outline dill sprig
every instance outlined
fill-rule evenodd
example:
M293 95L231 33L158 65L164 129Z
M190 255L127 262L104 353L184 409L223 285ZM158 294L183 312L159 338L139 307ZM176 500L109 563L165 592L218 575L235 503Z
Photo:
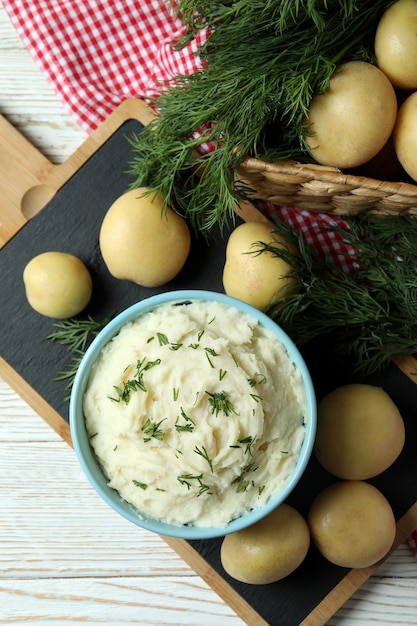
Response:
M287 223L276 221L275 228L287 241L299 248L297 252L279 246L259 244L262 249L287 260L291 265L294 276L298 276L298 292L283 297L268 308L266 312L281 325L300 347L321 337L331 337L334 351L351 358L355 372L365 375L383 371L389 364L392 357L417 353L417 279L415 269L417 261L417 220L410 215L390 216L380 216L369 214L346 217L347 229L337 225L315 226L336 235L353 250L352 259L356 268L350 273L306 242L305 234L296 231Z
M314 94L328 90L330 78L341 61L356 59L372 61L374 34L380 15L393 0L348 0L313 2L309 0L239 0L224 2L208 0L179 0L176 11L186 26L186 33L177 46L182 47L203 27L211 34L198 50L202 69L190 75L175 76L173 82L152 102L159 114L140 134L131 136L132 156L130 171L134 178L132 187L145 186L162 193L166 203L188 218L194 229L208 235L215 225L222 227L234 217L238 202L248 196L248 188L236 179L235 172L247 155L271 161L294 159L310 162L304 139L304 118ZM207 152L207 142L214 149Z
M75 376L82 358L90 342L104 327L111 319L115 315L112 313L100 321L94 320L90 315L85 319L76 317L70 318L54 323L53 326L58 329L47 336L46 339L60 344L67 347L71 356L70 360L66 365L64 370L58 372L53 380L58 382L61 381L68 381L65 388L66 394L63 401L68 401L70 397Z
M77 371L82 359L84 355L84 351L73 351L73 355L71 360L66 364L66 368L63 370L58 372L53 379L55 382L66 381L64 401L69 401L74 380Z
M62 320L53 324L57 330L47 336L46 339L57 342L68 347L71 352L84 352L89 341L93 337L98 334L103 327L110 321L114 314L111 314L100 321L94 320L90 315L85 319L75 317Z

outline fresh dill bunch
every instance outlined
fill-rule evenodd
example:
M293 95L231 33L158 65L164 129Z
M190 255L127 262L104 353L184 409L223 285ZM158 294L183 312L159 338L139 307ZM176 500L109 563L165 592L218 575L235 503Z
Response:
M331 337L334 351L349 357L356 372L365 375L383 371L388 365L392 357L417 353L417 276L415 270L417 259L417 220L412 216L380 216L368 214L361 215L346 218L347 228L329 225L316 227L332 232L352 248L355 270L348 272L306 242L304 234L295 230L288 224L275 220L276 231L298 249L294 252L289 248L259 243L261 253L267 251L286 260L291 265L293 277L298 276L298 291L275 302L266 311L270 317L279 323L300 347L316 339Z
M130 169L133 179L132 187L145 186L160 191L167 204L189 219L194 230L207 234L218 224L221 230L234 217L239 201L247 197L248 189L236 179L235 172L247 155L271 161L288 160L311 161L304 141L306 113L314 93L327 91L331 76L340 62L354 59L373 60L373 39L378 20L389 2L385 0L294 1L286 0L239 0L224 2L178 0L177 14L186 24L185 38L177 44L180 48L201 28L207 28L210 36L198 49L202 69L190 75L178 75L152 103L158 113L155 119L138 134L131 137L132 155ZM269 141L271 126L275 132L274 146Z

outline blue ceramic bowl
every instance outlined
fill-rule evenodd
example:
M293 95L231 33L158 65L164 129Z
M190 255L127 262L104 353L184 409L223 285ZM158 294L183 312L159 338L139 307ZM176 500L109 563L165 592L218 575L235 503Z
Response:
M126 519L143 528L162 535L193 540L220 537L247 527L264 517L285 500L293 490L303 474L311 456L316 432L316 399L310 375L302 356L288 335L270 318L250 305L221 293L199 290L181 290L167 292L147 298L131 306L115 317L95 338L83 357L74 380L70 402L70 426L73 446L84 473L95 490L109 506ZM233 306L242 312L256 318L265 327L270 329L285 346L295 365L302 374L306 393L305 436L295 470L283 489L270 498L265 506L254 509L229 523L228 527L215 527L205 528L187 525L174 525L150 518L136 512L133 507L121 498L117 491L108 486L108 481L101 469L90 444L86 429L83 412L83 399L91 369L103 348L119 331L124 325L163 304L171 302L181 302L188 300L215 301L229 306Z

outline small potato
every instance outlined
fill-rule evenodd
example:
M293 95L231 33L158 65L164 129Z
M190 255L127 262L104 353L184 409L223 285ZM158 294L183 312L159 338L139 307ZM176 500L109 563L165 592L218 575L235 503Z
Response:
M415 0L396 0L383 14L377 26L375 37L375 53L377 65L387 76L393 85L402 89L413 90L417 89L417 4Z
M290 505L283 503L269 515L247 528L225 536L221 546L221 562L226 572L235 579L245 583L257 585L272 583L282 579L287 576L300 566L308 552L310 544L310 533L307 523L302 515Z
M408 96L400 107L393 133L393 141L396 154L399 161L406 172L414 181L417 181L417 153L416 149L417 141L417 91Z
M260 310L264 309L278 297L291 293L294 285L294 279L290 277L291 267L282 259L270 252L258 253L259 249L258 243L271 244L275 247L287 246L286 242L279 239L271 224L267 222L246 222L236 227L229 237L226 249L226 260L223 272L223 284L226 294L249 304Z
M143 195L149 190L145 187L128 191L115 200L106 213L101 226L99 238L100 247L103 259L110 273L117 278L130 281L146 287L154 287L166 284L180 272L189 254L191 245L191 235L187 224L184 219L169 207L163 210L163 197L159 194Z
M389 139L395 123L397 112L397 100L393 86L383 72L374 65L361 61L352 61L339 66L330 81L330 88L326 93L314 95L305 122L311 136L306 134L305 139L310 149L310 154L318 163L339 168L354 168L362 165L377 155Z
M342 481L334 484L324 490L314 499L308 514L308 522L312 539L318 549L327 560L338 566L349 568L364 568L375 564L387 554L394 542L396 531L396 524L392 508L383 494L373 486L363 481Z
M26 266L23 273L23 279L28 301L34 310L45 316L58 319L68 318L77 315L86 307L91 298L92 292L92 281L90 273L82 261L74 255L62 252L45 252L33 258Z
M361 480L373 477L386 470L398 457L404 445L405 439L405 429L402 417L397 407L386 392L382 388L365 384L351 384L334 389L318 403L317 414L317 428L314 451L317 459L326 470L337 477L350 480Z

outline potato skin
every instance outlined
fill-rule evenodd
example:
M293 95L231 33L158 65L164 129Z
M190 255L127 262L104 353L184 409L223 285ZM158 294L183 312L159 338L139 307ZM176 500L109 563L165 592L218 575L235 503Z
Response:
M394 86L401 89L413 90L417 89L417 4L415 0L399 0L385 10L378 24L375 36L375 55L377 65L386 75Z
M131 281L146 287L154 287L166 284L179 273L188 257L191 245L191 235L187 224L184 219L169 207L163 210L163 200L160 194L143 195L148 188L139 188L128 191L118 198L109 208L102 222L99 237L100 249L105 263L110 273L117 278Z
M224 539L221 546L221 561L226 572L235 579L252 585L268 584L283 579L297 569L307 555L310 544L310 533L306 520L297 510L284 502L267 516L246 529L227 535Z
M329 473L340 478L350 480L362 480L371 478L383 472L397 459L403 448L405 441L405 431L404 422L398 408L389 396L382 388L365 384L349 384L335 389L319 401L317 411L317 428L314 453L318 461Z
M352 61L339 66L330 81L330 88L328 92L314 96L310 105L307 117L305 121L311 136L306 135L305 139L310 149L310 154L318 163L343 169L361 166L378 154L388 140L394 127L397 111L397 100L393 86L383 72L374 65L361 61Z
M324 557L335 565L348 568L364 568L373 565L386 556L393 544L396 533L396 522L391 506L383 494L372 485L364 481L340 481L323 490L314 500L309 510L307 518L313 542Z
M285 261L269 252L255 253L259 249L255 244L260 241L266 244L272 243L275 247L279 245L279 240L276 233L272 237L273 227L269 222L245 222L234 229L229 237L226 248L226 259L223 271L223 286L227 295L234 297L251 305L260 310L265 309L278 295L291 292L290 285L295 281L287 276L292 269ZM282 241L282 245L288 245Z
M393 141L396 154L399 161L406 172L414 181L417 181L417 153L415 147L417 144L417 91L408 96L399 109L396 122L393 133Z
M23 277L27 300L34 310L45 316L58 319L63 319L75 316L86 307L92 296L92 278L86 266L77 256L68 253L57 251L49 251L40 254L31 259L24 268Z

